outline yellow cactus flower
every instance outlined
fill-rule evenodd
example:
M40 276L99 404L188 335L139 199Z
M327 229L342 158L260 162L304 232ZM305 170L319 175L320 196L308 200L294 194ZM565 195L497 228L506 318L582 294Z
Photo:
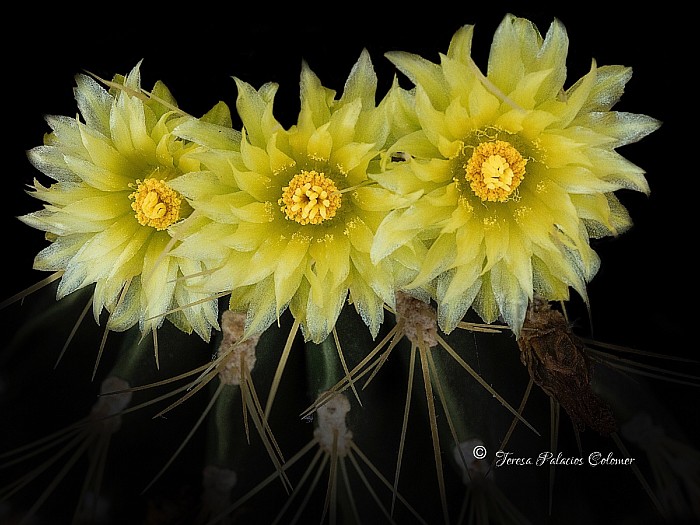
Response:
M137 323L144 334L158 328L166 317L186 333L194 331L208 341L212 328L218 327L216 301L201 301L202 296L193 293L181 277L202 271L196 262L167 254L173 240L167 230L192 212L186 202L172 187L172 181L183 173L199 169L199 164L184 155L199 147L174 136L171 129L184 118L166 87L159 81L148 96L140 88L140 63L125 77L117 76L109 91L89 75L76 76L75 97L83 119L53 116L46 119L53 131L45 136L44 144L29 151L29 159L36 168L55 181L48 188L35 179L31 194L46 203L44 209L21 217L26 224L45 231L50 244L36 256L34 268L62 273L57 294L59 299L80 288L94 284L92 308L97 321L105 308L109 313L107 330L124 331Z
M379 227L372 248L372 261L380 262L398 247L428 241L429 249L418 276L407 287L429 289L438 303L440 328L451 332L471 306L489 324L501 316L518 335L530 300L537 295L549 300L567 300L572 287L587 301L586 284L596 275L600 260L590 245L590 238L619 234L631 225L630 217L613 192L623 188L648 193L644 172L617 153L616 148L638 140L657 129L659 122L644 115L612 111L632 73L630 67L592 65L590 71L572 86L565 89L568 38L564 26L555 19L544 38L530 21L508 14L497 28L490 51L487 74L482 74L471 57L472 26L464 26L455 33L439 64L406 52L390 52L386 56L416 87L410 91L399 89L391 91L397 102L396 127L404 132L393 149L407 160L375 177L383 186L405 194L421 190L425 193L414 205L391 212Z
M353 68L340 99L303 63L301 77L301 107L297 123L286 130L272 114L277 84L269 83L257 90L238 78L237 108L243 124L242 134L195 121L184 122L175 132L210 149L194 156L208 171L186 175L173 182L173 188L188 199L198 217L184 222L179 231L184 241L173 253L204 262L209 271L203 287L210 293L231 290L230 309L248 312L246 329L249 334L262 332L289 307L307 340L321 342L329 335L348 296L375 335L382 321L384 304L393 304L395 281L407 281L416 256L406 250L405 257L386 258L375 266L369 259L375 229L390 209L406 205L410 197L398 197L388 190L370 185L369 172L380 169L380 153L389 135L386 103L375 101L377 79L369 55L365 50Z

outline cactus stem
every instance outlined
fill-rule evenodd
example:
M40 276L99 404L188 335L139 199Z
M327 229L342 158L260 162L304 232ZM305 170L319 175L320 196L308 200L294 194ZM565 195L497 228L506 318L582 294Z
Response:
M390 347L386 352L393 348L401 337L394 338L400 329L397 323L389 332L360 362L335 385L324 392L306 409L300 414L300 418L305 418L317 410L321 406L327 402L333 395L341 393L349 387L349 379L353 376L355 382L375 367L376 363L366 368L364 368L383 348L389 341L393 341ZM367 387L366 383L363 388Z
M226 386L241 388L242 411L246 437L249 443L248 417L250 417L286 490L291 489L291 484L283 470L282 464L284 459L280 449L265 418L262 417L262 409L249 371L255 364L255 347L258 338L241 339L243 332L244 316L227 310L222 317L222 329L223 337L214 362L203 366L174 378L147 385L147 387L164 384L202 372L194 382L149 402L153 402L186 390L186 394L156 414L153 418L157 418L181 404L201 390L218 375L221 382L204 410L186 437L161 470L142 492L146 492L167 469L181 452L213 408Z
M464 369L484 388L508 410L538 436L541 434L517 411L499 394L467 363L460 357L457 353L443 338L438 335L437 337L439 343L453 358L460 366Z
M431 352L427 351L426 355L430 366L429 367L432 372L432 380L437 390L443 409L453 440L458 451L459 458L463 467L467 469L467 473L469 473L467 460L464 455L462 449L459 445L460 441L458 437L454 422L447 403L447 399L437 372L435 363Z
M215 371L219 376L222 385L238 386L240 389L244 427L247 441L250 445L250 439L248 421L252 421L287 492L291 489L291 484L283 470L282 465L284 458L264 415L251 376L251 372L256 362L255 351L260 337L245 338L245 315L228 310L222 314L221 325L223 337L217 353L218 361ZM221 390L217 389L217 397Z
M179 405L204 387L218 374L225 365L225 361L230 353L226 352L216 357L212 362L207 363L183 373L166 379L130 388L129 391L134 392L162 386L182 380L192 376L197 375L195 379L184 385L176 389L142 403L129 408L125 412L131 412L152 405L169 398L181 392L187 392L186 396L170 405L154 416L154 419L163 415Z
M319 450L305 472L297 487L278 514L274 523L278 523L302 488L317 462L321 454L325 454L308 489L307 493L290 523L296 523L307 504L329 460L330 460L330 469L326 494L321 521L323 522L327 513L332 524L336 522L337 484L338 460L345 456L352 439L352 433L347 429L345 420L347 413L350 409L350 405L345 395L336 395L329 402L319 409L318 426L314 432L314 437L312 442L318 444Z
M395 504L407 431L407 425L415 370L416 354L419 354L424 383L430 430L432 440L438 486L445 523L449 523L449 516L434 395L434 390L439 396L453 442L458 445L459 441L457 429L448 405L448 400L439 376L431 349L440 346L489 393L514 415L513 429L517 421L522 422L536 434L541 435L523 418L522 413L531 388L527 390L517 411L480 376L438 333L434 310L427 304L405 294L397 294L396 324L379 344L350 372L325 394L321 394L315 403L305 414L317 409L333 395L342 392L355 382L369 372L369 377L363 385L364 390L387 361L392 351L404 337L411 342L411 355L409 363L408 384L397 460L392 489L392 501L390 515L394 513ZM490 325L462 322L460 329L489 333L498 333L502 331L500 325ZM466 470L467 460L458 446L459 456L458 461Z
M387 360L392 351L402 338L404 334L403 327L404 329L404 320L400 318L394 328L392 338L387 348L375 364L370 367L374 369L373 370L369 377L363 385L364 390L374 378L380 369Z
M170 457L161 469L151 480L142 491L141 495L145 494L165 472L179 455L201 425L215 404L221 393L225 385L222 382L218 387L215 393L187 435L176 450Z
M286 490L291 490L291 484L282 467L284 457L267 422L267 418L264 414L251 377L251 372L256 362L256 356L255 351L260 337L245 338L245 315L228 310L222 314L221 326L223 338L218 351L218 355L221 359L216 370L223 385L239 386L241 395L243 420L245 429L246 439L250 443L248 421L250 417Z
M447 503L441 455L441 449L439 440L433 390L433 381L437 379L434 372L434 364L431 358L431 348L437 344L437 324L435 314L429 305L400 292L397 296L397 303L396 314L402 327L401 333L411 342L410 370L414 368L416 348L419 352L425 390L439 492L445 523L449 523L449 513ZM401 443L405 441L405 428L402 428ZM397 465L395 487L398 482L398 463ZM437 381L439 396L444 397ZM413 379L413 373L409 371L409 377ZM410 409L407 401L405 409ZM404 420L408 417L405 412Z
M293 516L286 523L293 524L298 522L328 465L328 477L324 505L320 522L328 518L329 523L333 524L337 522L337 508L341 481L351 511L357 523L362 523L348 474L347 465L348 457L363 485L389 522L394 523L389 511L382 503L376 491L372 486L357 460L358 456L383 485L393 492L392 486L360 449L354 440L352 432L347 428L345 419L350 407L347 397L341 394L336 394L319 408L317 427L311 440L290 458L282 467L285 471L309 453L314 447L318 447L301 476L293 491L278 512L272 524L282 523L291 506L303 492L303 497ZM212 520L210 524L216 523L256 495L275 478L277 474L271 474ZM397 491L396 498L422 525L428 525Z
M248 372L245 377L245 381L241 383L241 395L245 402L247 410L269 455L282 482L285 490L289 491L292 485L284 471L284 458L268 424L267 419L263 416L262 409L249 374Z
M523 418L522 413L527 396L524 397L519 411L515 411L477 372L472 369L438 333L434 312L429 305L404 294L397 294L396 324L379 344L351 371L325 394L321 394L314 405L303 414L309 413L317 409L329 400L331 396L344 391L355 382L369 372L369 377L363 385L364 390L387 361L392 351L404 337L411 341L411 355L409 363L408 384L398 453L392 489L391 516L394 512L406 436L415 369L416 354L420 354L420 361L426 393L426 398L438 485L445 523L449 523L449 517L442 460L433 390L439 395L453 442L459 444L457 430L448 406L445 392L439 379L435 363L432 356L431 347L442 346L453 359L476 379L479 383L483 387L515 416L516 421L522 421L539 436L539 433ZM461 329L490 333L500 333L500 327L470 323L462 323ZM467 459L461 454L460 461L466 468Z
M351 375L348 369L344 355L342 349L335 326L332 331L332 332L340 361L348 383L354 394L360 406L362 406L362 402L356 389Z

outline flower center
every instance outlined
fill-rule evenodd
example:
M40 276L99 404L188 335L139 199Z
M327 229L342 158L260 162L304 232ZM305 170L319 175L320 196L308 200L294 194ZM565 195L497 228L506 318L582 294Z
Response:
M473 192L483 201L504 202L512 195L523 179L525 174L525 166L527 161L509 142L498 140L497 141L481 143L475 149L465 167L467 180Z
M315 171L307 171L303 170L291 179L288 186L283 188L283 197L277 201L287 218L304 225L309 224L318 224L335 216L336 212L341 206L341 195L334 182L323 174Z
M158 230L164 230L179 219L180 207L183 199L162 180L148 178L143 181L136 180L137 189L128 196L135 201L130 205L135 212L135 217L141 225L154 227Z

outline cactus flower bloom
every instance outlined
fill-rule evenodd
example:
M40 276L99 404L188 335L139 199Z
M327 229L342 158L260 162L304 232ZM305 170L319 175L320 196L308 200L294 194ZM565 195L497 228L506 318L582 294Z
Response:
M329 335L348 296L374 335L382 322L384 303L393 304L395 282L404 278L409 268L387 258L375 265L370 261L370 249L377 226L390 210L408 201L372 184L367 173L380 169L380 157L390 132L385 102L375 103L377 77L367 52L363 52L352 70L340 99L303 63L300 86L301 106L297 123L286 130L272 114L277 84L267 83L258 90L238 78L237 108L243 124L242 132L213 128L202 122L186 121L175 131L210 148L208 152L194 155L208 171L183 175L173 187L188 199L197 216L181 226L182 244L174 253L203 261L209 270L204 288L210 292L231 291L230 309L248 313L246 328L248 334L263 332L288 307L308 341L321 342Z
M140 89L140 63L125 77L117 77L108 90L90 76L76 76L75 97L83 119L53 116L46 118L53 132L46 134L44 144L29 151L29 159L36 168L55 181L47 188L35 179L31 194L45 203L44 209L21 217L26 224L45 231L50 244L35 257L35 269L62 272L57 294L58 299L83 287L94 285L92 308L97 321L105 308L109 313L108 330L123 331L138 323L143 334L159 328L166 317L185 333L195 332L208 342L212 328L218 327L216 301L199 302L202 296L192 294L181 277L202 271L198 263L166 254L172 241L168 229L192 212L186 202L170 185L173 179L200 166L184 154L198 146L175 137L170 131L183 117L166 87L158 81L149 96Z
M407 160L375 177L383 186L405 194L423 190L424 195L411 206L391 212L379 227L371 252L373 262L380 262L399 246L426 241L430 246L419 274L407 288L428 288L438 302L440 327L449 333L472 306L486 323L502 318L518 335L530 301L537 295L548 300L568 300L571 287L587 302L586 287L599 268L599 258L590 245L590 239L622 233L632 224L628 213L613 192L623 188L647 193L649 189L643 171L616 152L616 148L637 141L659 127L659 121L643 115L612 111L632 73L627 66L596 66L570 87L565 88L568 39L564 26L555 19L544 38L530 21L507 15L497 29L490 50L487 74L483 74L471 59L472 26L464 26L454 34L448 50L438 64L406 52L390 52L386 56L416 86L412 91L394 90L402 110L396 112L396 126L404 135L393 147Z

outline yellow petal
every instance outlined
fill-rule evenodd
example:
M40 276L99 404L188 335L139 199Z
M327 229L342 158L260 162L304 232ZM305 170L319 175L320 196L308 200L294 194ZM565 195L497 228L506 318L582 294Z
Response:
M292 297L297 290L307 265L307 257L310 239L301 236L296 236L291 239L283 249L279 252L279 262L274 272L275 298L276 309L279 314L283 308L290 302Z

